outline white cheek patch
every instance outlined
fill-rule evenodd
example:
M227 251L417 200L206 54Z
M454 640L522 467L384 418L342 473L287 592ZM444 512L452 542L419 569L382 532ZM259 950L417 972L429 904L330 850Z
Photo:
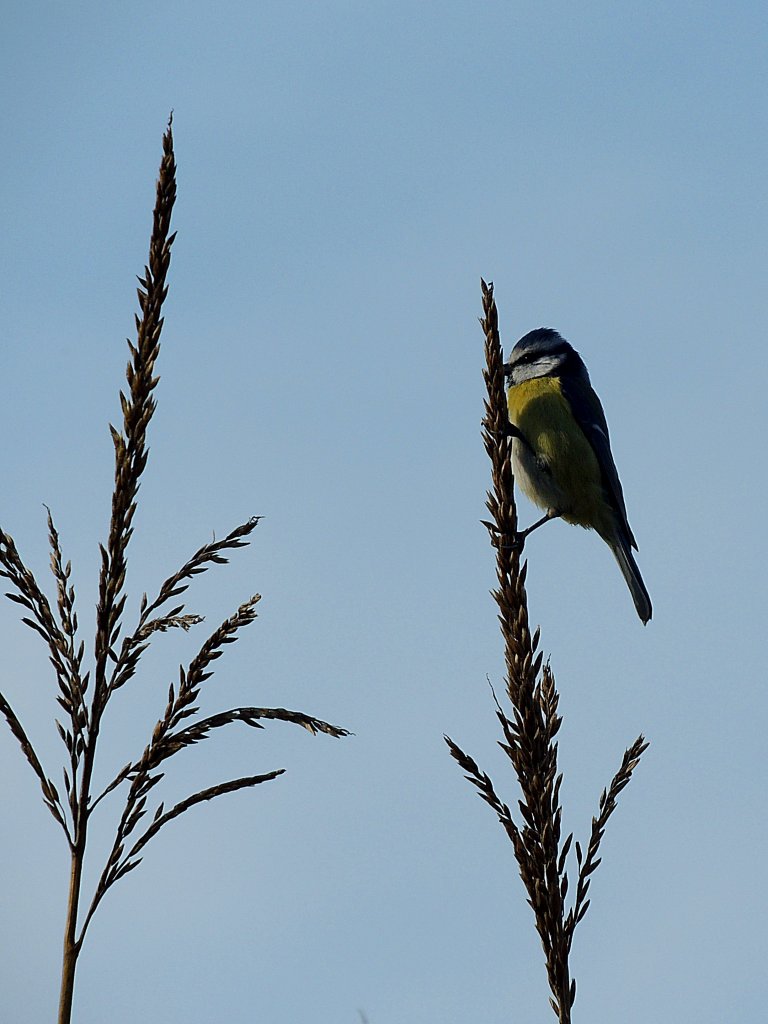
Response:
M532 363L520 363L514 366L512 372L511 379L514 384L518 384L530 380L546 376L556 369L560 362L560 358L543 356Z

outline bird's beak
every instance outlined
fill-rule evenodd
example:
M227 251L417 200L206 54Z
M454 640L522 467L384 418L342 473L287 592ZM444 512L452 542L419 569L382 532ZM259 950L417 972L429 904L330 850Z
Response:
M503 363L503 370L505 377L511 377L513 370L512 365L509 363Z

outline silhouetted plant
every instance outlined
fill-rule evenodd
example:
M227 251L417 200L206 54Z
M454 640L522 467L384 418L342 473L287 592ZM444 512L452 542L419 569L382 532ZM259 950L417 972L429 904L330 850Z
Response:
M141 656L155 635L178 627L185 631L203 621L199 615L185 613L183 602L172 603L186 591L192 579L216 564L226 563L228 553L247 544L258 522L258 516L235 528L224 539L205 544L176 572L166 579L153 601L142 596L137 625L125 632L127 549L131 536L140 480L147 463L146 432L155 409L155 369L163 320L161 314L174 235L169 234L176 187L172 131L170 121L164 138L148 264L138 290L141 315L136 317L137 343L128 342L127 393L120 392L123 430L110 427L115 451L115 475L109 536L101 551L93 669L84 672L85 643L80 638L70 563L64 562L51 511L47 511L51 566L57 589L55 610L20 556L11 536L0 530L0 573L13 587L7 596L27 610L22 620L44 639L55 673L65 723L55 722L67 752L63 798L41 763L25 731L6 698L0 694L0 709L40 783L44 802L63 831L71 852L71 874L65 927L59 1024L70 1024L77 961L93 914L114 883L139 865L144 847L167 823L199 803L277 778L282 769L231 780L192 794L167 810L161 801L147 819L150 794L165 775L159 768L174 754L207 738L212 731L238 721L259 729L263 720L280 720L340 738L348 732L306 714L279 708L239 707L199 719L198 697L224 647L236 640L240 630L255 620L259 595L254 595L208 637L187 667L181 667L178 685L169 687L167 704L142 755L125 765L98 796L92 792L92 780L99 730L110 698L134 676ZM100 802L124 783L128 789L110 853L85 913L81 913L81 884L90 818Z
M600 864L598 853L608 819L647 745L642 734L625 752L620 767L607 790L603 791L586 850L574 843L578 872L574 899L567 905L569 882L567 863L574 835L562 839L560 789L563 775L558 772L558 745L556 739L563 718L558 713L559 697L551 668L538 650L540 632L530 632L525 582L528 563L519 564L524 540L518 532L502 354L493 286L482 282L483 294L487 396L483 426L484 445L492 463L492 488L486 502L492 520L486 523L496 555L498 587L494 592L505 649L506 673L505 686L512 713L507 712L493 694L503 737L499 744L512 763L523 797L517 801L522 821L515 821L508 805L498 796L491 779L447 736L450 751L480 795L496 813L511 842L545 954L552 1007L561 1024L569 1024L577 986L570 976L569 957L575 928L589 907L588 893L592 874Z

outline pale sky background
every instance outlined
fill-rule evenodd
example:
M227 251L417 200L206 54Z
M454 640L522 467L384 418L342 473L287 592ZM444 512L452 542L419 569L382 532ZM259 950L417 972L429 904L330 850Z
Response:
M605 407L655 619L643 629L610 552L595 535L557 523L530 540L530 604L561 688L565 823L584 841L600 792L641 730L652 744L609 825L588 914L575 936L576 1023L756 1022L766 1007L766 454L767 15L764 3L268 2L6 3L2 21L2 524L41 579L48 573L43 502L51 505L74 573L82 628L91 636L98 552L108 521L113 458L107 423L115 418L148 238L163 128L173 107L180 193L150 459L129 559L129 610L203 542L255 514L265 515L251 547L191 588L188 607L208 618L191 636L161 635L139 678L113 702L100 747L102 779L142 750L179 668L214 627L254 590L263 593L259 619L223 657L204 697L207 713L242 703L303 709L355 732L339 742L276 723L261 733L234 726L169 764L166 802L229 777L286 767L280 780L194 810L153 839L142 866L112 890L92 924L74 994L77 1024L304 1024L441 1024L550 1022L543 957L508 840L449 757L441 736L448 732L489 771L509 803L518 793L501 753L487 677L499 685L503 659L492 600L493 559L481 525L489 470L478 433L483 401L479 277L494 280L506 347L534 326L555 326L582 352ZM55 1020L68 869L67 849L8 730L0 738L0 1019L15 1024ZM55 689L42 646L7 602L0 611L1 684L57 780L63 751L53 727ZM97 819L88 880L100 871L118 802Z

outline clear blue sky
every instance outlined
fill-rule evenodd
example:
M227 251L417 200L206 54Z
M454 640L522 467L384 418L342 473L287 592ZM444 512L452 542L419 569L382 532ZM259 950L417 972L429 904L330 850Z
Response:
M171 765L166 800L240 774L286 767L280 780L193 811L153 840L142 867L110 894L93 923L76 986L77 1023L358 1024L469 1024L550 1021L543 960L508 842L446 753L444 731L476 757L511 803L517 791L503 760L486 676L498 684L502 669L483 516L488 469L478 433L483 401L479 277L494 280L506 345L537 325L557 327L583 354L605 407L655 618L644 630L609 552L594 535L557 523L530 540L530 601L561 690L565 823L584 839L601 790L639 731L653 742L608 829L590 911L575 939L576 1022L757 1021L765 1007L766 427L766 29L764 4L226 2L43 3L7 4L0 43L2 86L2 525L40 576L47 566L43 501L52 507L75 577L82 626L92 627L98 541L106 536L113 463L107 423L116 419L139 273L146 254L162 130L173 107L180 189L151 456L130 556L130 609L207 538L263 513L252 547L191 590L189 606L214 626L254 590L263 593L259 619L220 663L206 695L206 711L245 704L300 708L355 731L340 742L276 724L261 734L234 727ZM0 739L1 1019L23 1024L55 1019L68 854L9 733ZM101 748L103 778L143 748L177 670L206 634L206 625L188 637L162 636L141 677L116 700ZM46 655L8 603L1 611L2 685L54 773L61 759ZM111 836L108 809L94 838L91 882Z

